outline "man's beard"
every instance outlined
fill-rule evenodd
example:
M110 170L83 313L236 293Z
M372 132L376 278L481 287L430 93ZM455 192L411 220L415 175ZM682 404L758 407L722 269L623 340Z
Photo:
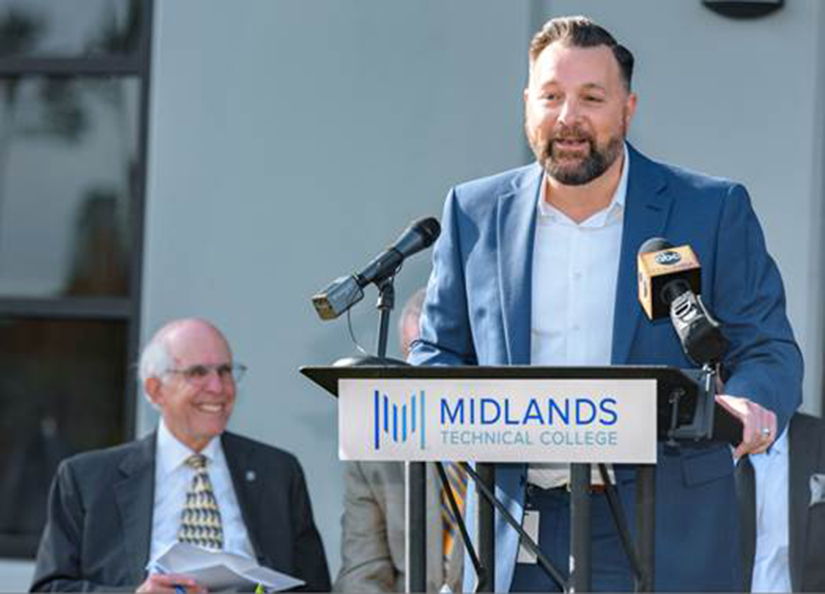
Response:
M544 145L538 145L531 143L535 155L549 176L562 184L574 186L584 185L602 176L623 152L624 134L611 137L603 148L599 148L594 137L578 128L555 134L548 139ZM574 139L588 142L589 148L586 156L580 158L579 164L564 164L560 162L564 157L576 157L578 151L569 151L565 149L556 142L563 139Z

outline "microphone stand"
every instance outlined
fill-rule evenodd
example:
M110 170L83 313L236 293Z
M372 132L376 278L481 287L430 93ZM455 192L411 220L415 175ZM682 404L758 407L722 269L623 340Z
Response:
M426 578L426 534L427 530L426 513L426 467L424 462L406 462L405 466L406 502L405 512L406 536L406 578L405 591L410 592L426 592L427 587ZM377 282L378 296L376 307L379 312L379 318L376 342L376 356L367 355L363 356L346 357L335 362L333 366L372 366L387 367L408 365L403 361L386 357L390 317L395 304L394 274Z
M376 351L379 359L384 359L386 355L389 327L389 322L392 310L395 304L394 276L391 276L377 283L379 293L376 307L379 312L379 323L377 337L377 347Z
M426 516L426 465L422 462L405 462L406 503L406 509L406 588L406 592L427 592L426 576L426 555L427 551L426 542L427 527ZM381 365L396 365L405 363L386 358L390 316L395 303L394 275L377 282L379 294L376 306L379 312L379 320L377 340L377 357Z
M427 592L426 576L426 536L427 532L426 511L426 465L422 462L405 462L406 502L406 585L406 592ZM381 365L396 365L400 363L386 358L387 342L390 315L395 303L394 276L391 276L377 283L379 294L376 306L379 311L379 323L377 341L377 355Z

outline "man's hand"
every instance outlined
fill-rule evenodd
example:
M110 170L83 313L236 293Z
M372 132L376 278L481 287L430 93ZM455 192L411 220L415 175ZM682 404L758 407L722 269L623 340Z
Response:
M151 573L145 581L138 587L137 592L158 593L184 594L207 594L207 589L192 579L184 575L178 574L161 574Z
M743 425L742 441L734 452L734 458L738 459L746 454L757 454L766 451L776 438L777 434L777 422L775 413L746 398L727 395L718 394L715 399L721 406L740 421Z

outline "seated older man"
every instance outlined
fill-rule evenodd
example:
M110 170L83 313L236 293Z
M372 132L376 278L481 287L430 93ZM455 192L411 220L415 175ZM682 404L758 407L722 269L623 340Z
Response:
M157 431L141 440L105 450L84 453L64 461L59 468L50 493L47 524L39 548L32 590L106 590L129 587L142 591L161 592L183 588L190 593L204 591L202 585L185 576L159 574L147 571L147 565L175 541L190 542L206 548L244 555L263 565L304 580L308 591L330 590L330 579L323 546L314 522L302 469L294 455L225 431L237 394L236 383L244 367L233 362L229 343L217 328L203 320L187 319L171 322L156 333L141 355L140 376L146 395L162 415ZM209 529L199 518L210 516ZM199 491L200 497L186 497Z

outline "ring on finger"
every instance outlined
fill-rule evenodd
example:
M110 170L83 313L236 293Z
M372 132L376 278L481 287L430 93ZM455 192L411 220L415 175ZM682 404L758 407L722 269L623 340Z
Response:
M769 436L771 433L771 429L767 427L763 427L761 430L762 435L767 436Z

